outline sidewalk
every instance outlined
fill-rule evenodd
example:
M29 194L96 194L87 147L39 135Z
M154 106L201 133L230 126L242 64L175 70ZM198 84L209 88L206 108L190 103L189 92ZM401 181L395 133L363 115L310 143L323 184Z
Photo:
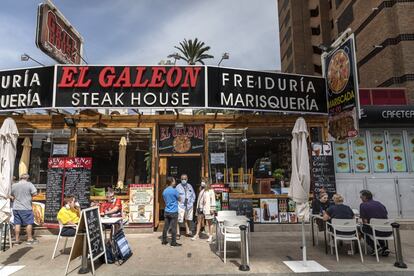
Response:
M252 232L252 244L250 260L250 271L246 273L238 270L240 258L238 253L229 253L226 265L214 252L214 245L209 245L204 238L193 242L187 237L181 238L182 247L176 248L161 245L159 231L151 234L131 234L127 237L134 253L132 257L124 264L120 266L114 264L108 265L97 265L97 275L203 275L211 274L220 275L239 275L243 274L266 275L272 274L281 275L293 275L289 268L283 264L283 260L301 260L300 237L300 232ZM319 247L312 247L310 235L307 237L308 245L308 259L317 261L335 275L414 275L414 230L401 231L404 254L404 260L409 269L402 269L394 268L395 254L381 258L378 264L373 256L364 256L364 265L360 260L359 255L348 256L345 250L340 251L340 263L336 262L335 256L324 253L323 241L319 242ZM32 246L22 244L0 253L0 266L25 266L13 275L63 275L68 258L67 254L58 256L52 261L51 257L56 237L51 235L39 237L39 244ZM70 275L76 275L81 260L73 260L70 265ZM230 250L238 250L238 246L231 246ZM59 249L64 248L62 239ZM0 275L2 275L2 268L0 268ZM390 250L394 251L393 245Z

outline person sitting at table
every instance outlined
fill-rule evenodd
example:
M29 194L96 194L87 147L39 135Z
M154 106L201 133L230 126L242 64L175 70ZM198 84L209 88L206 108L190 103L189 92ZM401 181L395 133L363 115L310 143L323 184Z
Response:
M62 229L61 236L66 236L68 237L75 236L76 232L76 226L79 222L80 216L80 210L79 205L76 201L75 197L73 196L68 196L64 198L64 205L59 211L57 215L57 218L60 223L67 226L68 225L72 225L75 227L65 227Z
M340 194L334 194L333 196L333 200L335 204L335 205L331 206L325 211L323 213L323 219L330 222L332 218L339 219L352 219L354 218L354 214L351 208L347 205L343 204L344 200L343 196ZM336 231L336 234L349 234L347 235L353 234L348 232ZM332 231L332 228L328 230Z
M323 215L323 212L327 210L331 205L329 201L328 195L325 191L324 189L321 189L318 197L315 197L312 202L312 214L316 215L321 214L319 215ZM324 229L324 225L322 221L318 219L316 222L318 226L319 231L323 231Z
M388 219L388 213L386 208L383 204L378 201L373 200L373 194L368 190L363 190L359 192L362 203L360 205L360 216L362 220L363 224L360 230L362 233L366 233L366 242L372 250L371 255L375 256L374 245L374 241L367 235L372 235L373 233L371 226L366 225L370 223L370 219L374 218L377 219ZM379 247L377 247L378 255L387 256L390 254L390 250L389 250L385 241L383 240L378 240ZM375 234L380 237L386 237L390 236L393 232L379 232Z
M117 217L121 217L122 215L122 203L120 199L116 198L115 198L113 190L108 190L106 194L106 202L102 203L99 205L100 209L100 216Z

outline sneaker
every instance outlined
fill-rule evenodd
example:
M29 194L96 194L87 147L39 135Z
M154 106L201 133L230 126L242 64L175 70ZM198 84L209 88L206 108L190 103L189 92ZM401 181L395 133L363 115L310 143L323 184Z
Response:
M35 239L31 240L29 242L29 239L26 243L26 245L31 245L39 243L38 242L38 240L33 240Z
M199 237L197 235L193 237L192 236L191 240L194 241L199 239Z
M14 241L16 240L12 241L13 246L14 245L19 245L23 243L20 241Z
M177 234L176 237L177 240L180 240L181 236L181 234Z
M171 246L169 247L179 247L183 245L179 243L174 243L169 245Z
M387 248L385 248L382 252L382 256L386 257L389 256L390 252L391 251Z
M162 241L162 243L160 244L164 245L168 244L168 241Z
M209 237L207 240L208 243L211 243L212 242L212 238L214 237L210 236Z

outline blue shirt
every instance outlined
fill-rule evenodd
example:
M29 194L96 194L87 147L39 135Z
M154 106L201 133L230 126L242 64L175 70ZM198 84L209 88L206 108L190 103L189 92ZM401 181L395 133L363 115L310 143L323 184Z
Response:
M181 199L181 203L180 201L179 206L181 209L185 209L185 206L187 210L192 209L195 202L196 196L191 184L188 183L184 185L180 183L176 186L176 190L177 190Z
M340 205L333 205L329 207L326 211L331 219L333 218L338 219L352 219L354 216L354 214L352 210L349 206L342 204L338 204Z
M178 202L179 194L177 190L170 186L163 191L163 198L166 206L165 207L165 212L174 213L178 213Z
M385 206L379 202L374 200L370 200L366 202L362 202L360 205L360 217L364 219L367 219L369 223L371 218L382 219L387 219L387 218L388 213Z

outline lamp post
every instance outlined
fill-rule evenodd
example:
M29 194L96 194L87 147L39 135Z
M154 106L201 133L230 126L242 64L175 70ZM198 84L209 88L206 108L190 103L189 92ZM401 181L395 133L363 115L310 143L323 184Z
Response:
M25 53L21 55L21 61L26 61L31 60L42 66L46 66L45 65L31 57L31 56Z
M230 53L227 52L223 53L221 59L218 64L218 66L220 66L222 61L224 60L228 60L229 58L229 54Z
M180 55L178 53L174 53L167 56L169 58L174 58L174 64L172 65L176 65L176 61L181 59Z

